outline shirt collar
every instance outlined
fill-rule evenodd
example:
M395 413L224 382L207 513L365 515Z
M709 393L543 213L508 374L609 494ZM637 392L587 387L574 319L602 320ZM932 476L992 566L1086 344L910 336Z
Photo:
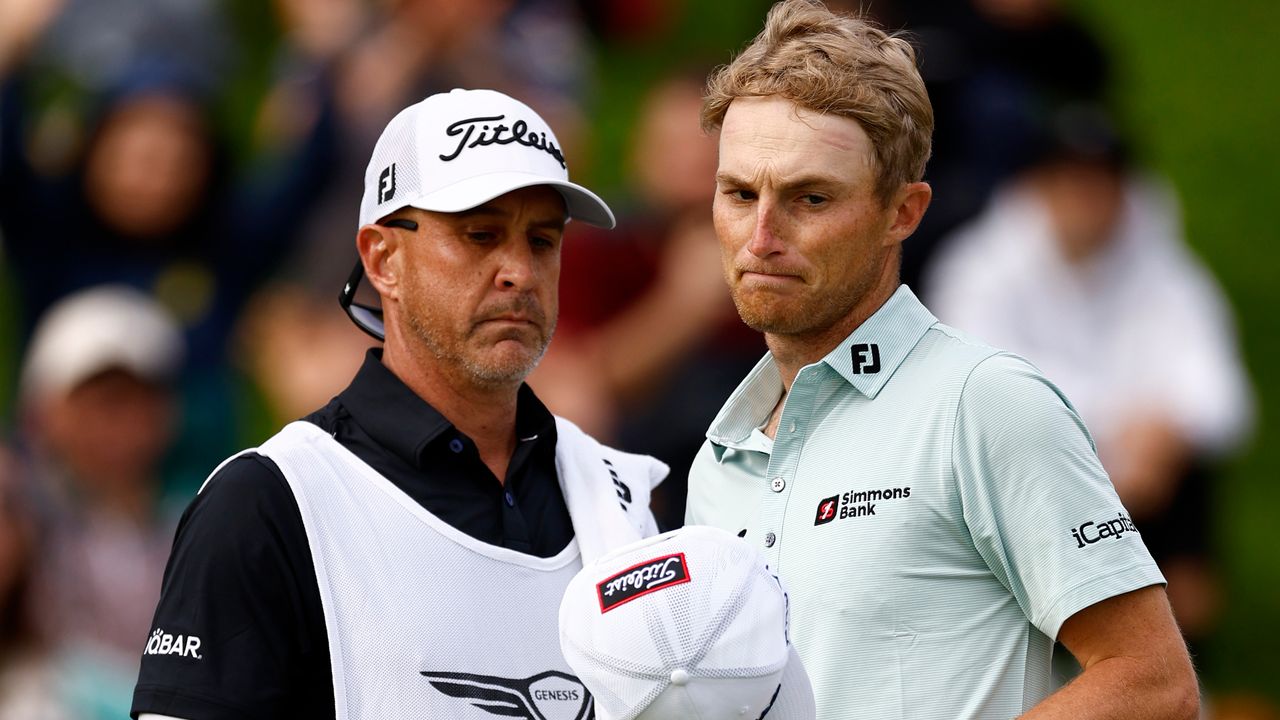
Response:
M906 285L900 285L893 295L869 318L865 321L821 361L830 367L867 398L874 399L926 332L938 321Z
M339 396L340 402L370 437L396 455L415 466L420 466L428 447L442 436L456 432L451 421L415 393L381 362L382 348L371 348L352 382ZM527 384L521 384L517 398L516 434L519 441L547 440L555 441L554 417Z
M921 303L906 285L900 285L887 302L817 364L827 365L864 396L873 400L925 333L937 320ZM753 430L761 425L776 405L782 393L781 376L771 354L766 354L733 392L709 428L707 438L717 445L743 448Z
M717 445L741 447L753 430L761 425L776 405L782 393L781 376L771 354L766 353L733 392L708 429L707 438Z

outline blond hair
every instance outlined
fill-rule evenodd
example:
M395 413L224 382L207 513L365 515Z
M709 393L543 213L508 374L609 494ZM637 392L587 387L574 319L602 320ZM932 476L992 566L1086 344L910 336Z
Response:
M933 111L917 67L914 49L905 39L887 33L861 18L833 13L817 0L783 0L771 8L762 31L730 64L717 68L709 78L701 116L703 127L709 131L719 128L734 98L778 96L814 112L834 114L857 121L872 142L877 166L876 195L886 204L901 185L921 180L931 151Z

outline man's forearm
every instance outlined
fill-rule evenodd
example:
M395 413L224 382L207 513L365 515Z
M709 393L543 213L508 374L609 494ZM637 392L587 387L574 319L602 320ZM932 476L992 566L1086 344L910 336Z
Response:
M1127 720L1193 720L1199 715L1199 693L1195 674L1183 640L1171 613L1163 587L1153 585L1106 599L1077 612L1062 624L1057 638L1079 661L1084 670L1078 677L1024 716L1028 720L1123 718Z
M1114 718L1128 720L1194 720L1199 715L1199 698L1194 677L1186 678L1186 669L1178 662L1161 662L1148 657L1129 657L1119 656L1100 660L1089 667L1076 678L1023 716L1024 720L1100 720Z

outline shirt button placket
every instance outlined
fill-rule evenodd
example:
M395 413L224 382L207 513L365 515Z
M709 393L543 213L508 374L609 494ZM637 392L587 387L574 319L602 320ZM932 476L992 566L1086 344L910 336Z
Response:
M805 437L804 429L813 400L815 375L811 367L800 373L793 383L774 443L765 477L770 491L762 499L758 523L766 532L763 538L766 558L774 569L778 569L780 563L781 535L784 531L785 517L789 496L793 487Z
M788 470L794 463L790 459L797 450L794 444L780 434L776 440L769 465L766 484L769 490L762 499L760 521L762 528L766 530L763 540L766 558L772 567L777 567L780 550L779 535L782 531L787 500L789 483L787 478Z

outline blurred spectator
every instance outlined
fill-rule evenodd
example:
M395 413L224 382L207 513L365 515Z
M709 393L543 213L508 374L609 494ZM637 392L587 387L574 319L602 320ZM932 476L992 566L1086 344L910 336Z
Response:
M66 294L101 283L126 283L160 300L180 321L190 352L180 380L188 414L182 418L181 439L169 460L180 471L170 476L177 488L192 491L209 465L235 445L235 378L227 363L227 343L238 316L251 294L276 270L297 236L300 219L328 180L334 149L332 113L323 81L312 79L308 103L295 102L294 133L277 132L255 157L237 164L215 118L216 96L197 42L184 54L157 53L167 45L142 42L149 35L123 35L118 41L132 50L122 72L112 75L104 90L87 87L85 107L71 119L57 105L50 111L46 94L51 79L33 51L66 24L79 27L96 9L74 18L64 16L84 4L72 1L41 36L40 17L24 24L34 39L5 38L17 51L0 86L0 227L18 301L20 336L25 340L43 311ZM179 23L191 13L173 8L173 13L157 10L151 21L169 17L174 23L162 28L174 38L202 31ZM121 13L134 18L137 7Z
M238 355L264 396L271 422L282 423L303 417L316 407L321 407L344 388L363 362L365 350L376 343L358 329L339 308L336 299L336 286L330 292L318 293L299 283L277 282L265 289L254 303L254 312L245 317L242 327Z
M1096 38L1060 0L893 0L871 4L870 9L889 29L905 28L909 37L920 50L921 70L935 111L936 123L932 155L924 178L934 187L933 201L918 230L903 246L902 280L921 294L928 290L923 270L940 239L982 210L994 188L1031 161L1037 129L1044 115L1061 104L1103 101L1110 79L1109 59ZM839 3L853 10L861 3L844 0Z
M764 353L763 339L740 322L721 277L720 248L712 226L710 212L717 161L717 141L701 132L699 121L704 72L672 75L657 83L643 101L628 158L634 194L630 208L624 205L617 229L604 233L572 225L563 247L560 319L555 339L531 382L548 406L601 437L610 437L627 450L651 454L672 466L672 473L655 494L654 513L665 528L682 524L686 473L711 420L738 380Z
M4 86L0 176L6 200L0 213L8 254L18 280L27 333L44 308L70 291L104 282L124 282L156 295L177 313L187 333L195 364L218 365L233 320L252 288L269 274L289 245L290 231L324 177L326 138L315 137L293 157L293 163L277 163L275 176L233 179L226 147L213 127L207 100L184 66L159 59L138 64L99 100L81 157L68 176L49 176L33 158L35 129L29 126L26 77L11 76Z
M61 698L58 668L50 645L43 637L33 617L32 584L39 556L35 503L17 475L13 459L6 448L0 447L0 720L70 720L74 715Z
M0 17L17 19L9 35L25 37L23 52L42 74L54 75L89 92L103 92L144 53L183 58L198 70L205 85L211 88L228 70L235 52L234 41L223 21L221 0L0 0Z
M183 345L178 325L162 307L135 290L121 286L101 286L78 292L56 303L39 322L23 368L21 392L22 433L29 448L29 473L52 499L53 513L48 548L39 566L37 618L43 631L69 657L73 690L108 714L127 714L140 646L145 644L177 516L161 507L159 464L173 437L176 397L172 384L182 363Z
M1000 189L982 215L948 239L929 271L930 304L942 320L993 344L1017 352L1036 364L1065 391L1092 433L1101 459L1123 501L1168 580L1168 593L1183 632L1193 641L1202 639L1210 628L1217 602L1216 586L1209 563L1213 463L1241 445L1250 424L1251 396L1225 297L1208 272L1184 245L1176 199L1166 184L1132 169L1119 139L1106 117L1095 109L1073 107L1056 114L1046 133L1045 152L1033 167Z

